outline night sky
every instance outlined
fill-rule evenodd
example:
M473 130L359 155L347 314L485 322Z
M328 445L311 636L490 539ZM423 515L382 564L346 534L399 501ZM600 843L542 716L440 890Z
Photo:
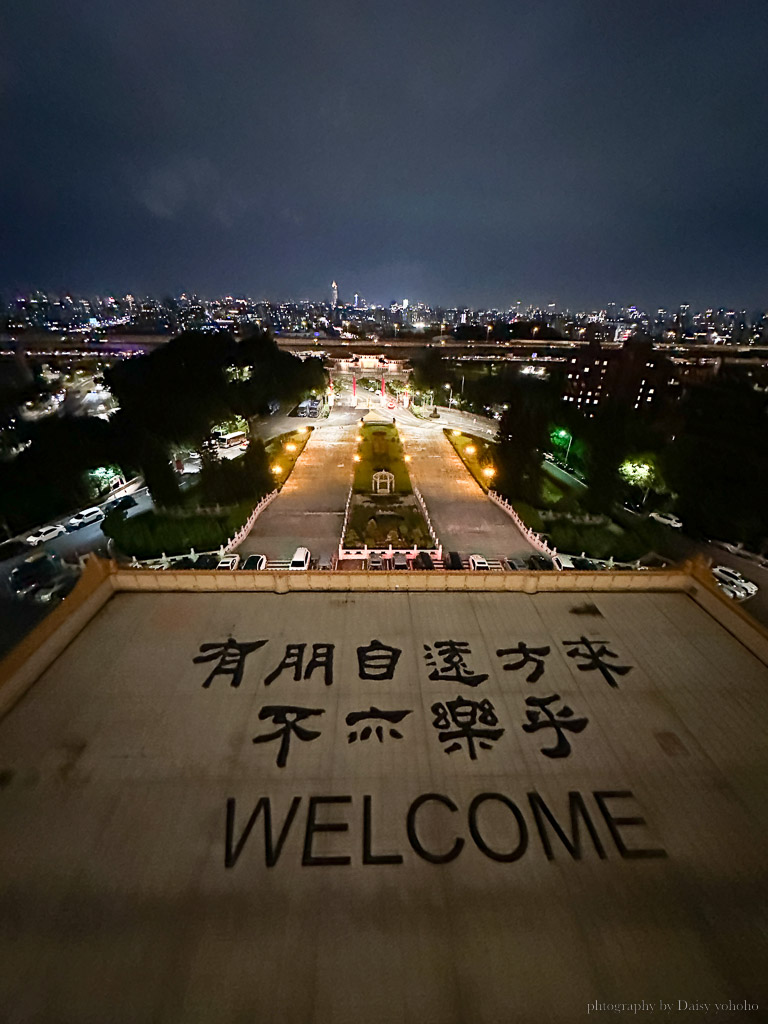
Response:
M0 287L164 295L184 291L288 299L327 298L334 277L345 300L356 290L371 302L396 299L482 306L556 302L576 308L621 304L768 307L768 3L764 0L406 0L271 0L4 0L0 14L0 114L4 144L0 166Z

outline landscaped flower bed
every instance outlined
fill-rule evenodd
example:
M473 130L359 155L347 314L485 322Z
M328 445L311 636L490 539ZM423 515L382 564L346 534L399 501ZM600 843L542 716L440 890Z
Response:
M402 443L395 425L384 422L362 423L358 433L358 446L356 454L352 501L349 510L343 544L347 548L367 547L404 549L418 547L427 548L432 546L431 535L412 487ZM382 470L394 476L394 494L373 493L373 478L375 473Z
M370 493L373 487L372 480L374 472L381 470L392 472L395 478L394 487L398 494L411 494L412 488L402 445L395 424L379 423L363 423L358 432L358 445L355 457L355 470L353 486L354 493Z

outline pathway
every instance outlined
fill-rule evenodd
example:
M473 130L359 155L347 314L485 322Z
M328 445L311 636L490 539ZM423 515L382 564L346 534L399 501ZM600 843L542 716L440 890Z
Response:
M443 432L443 424L420 420L408 412L400 411L396 419L406 451L412 458L409 467L412 481L422 494L434 526L445 550L479 553L495 559L511 556L524 557L534 550L515 525L511 518L489 499L469 473Z
M351 483L357 422L334 421L332 412L331 418L313 432L293 471L278 496L258 518L252 530L238 550L243 557L256 552L265 553L270 560L288 560L299 545L310 548L313 559L330 555L338 549L345 505Z

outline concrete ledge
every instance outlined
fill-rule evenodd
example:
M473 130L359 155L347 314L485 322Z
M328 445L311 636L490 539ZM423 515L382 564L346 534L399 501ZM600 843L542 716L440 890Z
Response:
M109 563L93 557L88 559L80 579L71 594L41 623L26 636L0 663L0 718L12 707L55 660L112 596L115 588L115 577Z
M690 595L695 602L739 641L756 657L768 666L768 629L757 622L739 605L723 594L714 581L707 565L697 561L686 564L692 583Z
M172 570L160 571L119 568L113 576L116 591L235 592L382 592L526 592L689 591L694 584L685 570L598 572L475 572L357 571L261 572Z
M674 592L688 594L695 602L762 662L768 666L768 631L720 592L706 566L692 561L672 570L600 572L442 572L384 571L327 572L159 571L121 568L92 556L88 560L80 580L70 596L0 662L0 716L7 712L54 661L116 592L258 593L284 594L306 592L475 593L612 593Z

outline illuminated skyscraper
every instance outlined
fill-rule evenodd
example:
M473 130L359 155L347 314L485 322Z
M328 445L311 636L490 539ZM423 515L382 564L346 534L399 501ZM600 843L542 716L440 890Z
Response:
M332 283L332 307L336 308L338 304L338 287L335 279Z

